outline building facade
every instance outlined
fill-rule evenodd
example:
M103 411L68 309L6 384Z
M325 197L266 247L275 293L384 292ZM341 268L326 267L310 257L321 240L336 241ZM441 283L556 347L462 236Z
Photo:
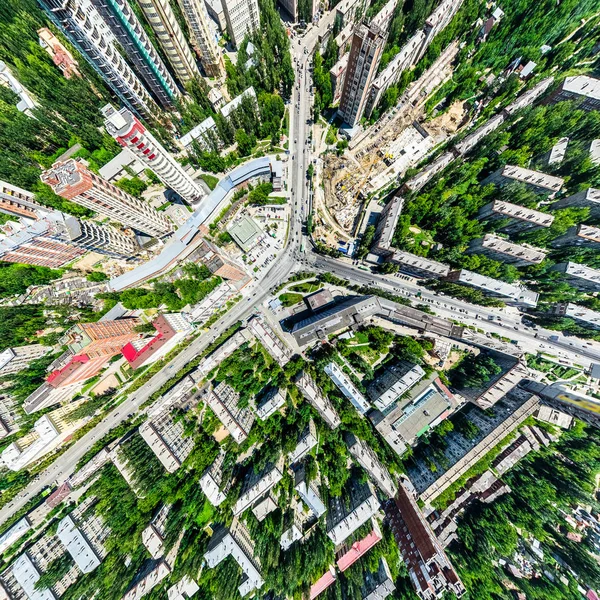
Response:
M158 106L134 71L129 65L121 53L115 36L90 0L72 0L68 2L61 0L40 0L41 5L54 25L58 27L126 106L144 118L150 118L159 111Z
M200 76L193 53L188 44L168 0L138 0L138 4L148 22L154 31L162 48L178 79L184 84Z
M260 28L260 18L257 0L222 0L223 7L227 24L227 28L232 42L236 48L239 48L246 35L249 35Z
M458 598L464 595L466 590L449 560L422 514L411 492L402 483L395 498L387 501L384 506L386 515L391 525L392 531L407 569L412 584L418 596L423 600L435 600L440 599L448 592L452 593Z
M346 124L352 127L358 124L363 115L372 81L377 71L385 43L386 37L381 29L375 25L367 27L364 23L354 29L351 48L338 112Z
M154 137L134 115L127 109L116 110L109 105L104 108L105 126L109 134L113 136L121 146L127 148L144 164L148 166L166 186L170 188L191 204L202 199L205 195L203 190L187 173L175 159Z
M55 193L60 196L132 228L155 237L163 237L172 231L173 227L170 221L157 211L144 202L133 197L93 173L79 161L70 159L65 162L55 163L52 168L44 172L41 177L42 181L50 185Z
M204 0L179 0L182 11L187 22L192 36L192 42L200 56L202 66L207 75L213 77L221 77L224 73L224 63L221 51L217 43L209 23L209 19L205 7Z
M162 108L173 108L175 100L179 98L181 94L173 78L145 32L142 24L136 16L131 6L127 0L90 0L94 5L109 27L123 49L128 59L142 79L147 87Z

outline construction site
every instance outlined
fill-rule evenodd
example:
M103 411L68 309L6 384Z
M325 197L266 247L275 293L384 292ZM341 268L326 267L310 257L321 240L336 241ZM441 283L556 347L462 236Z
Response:
M426 122L425 102L436 89L452 77L453 69L452 64L460 48L457 41L448 46L433 65L416 81L409 86L395 107L383 115L377 122L361 131L351 140L347 149L341 156L334 152L326 152L323 157L321 177L322 183L315 196L314 232L317 239L336 248L340 241L347 242L357 236L370 222L369 214L373 213L381 193L391 188L410 168L414 167L465 125L466 113L462 103L456 103L440 116Z

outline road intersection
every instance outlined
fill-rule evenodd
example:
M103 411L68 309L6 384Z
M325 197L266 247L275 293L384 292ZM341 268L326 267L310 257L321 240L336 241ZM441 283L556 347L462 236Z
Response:
M591 362L600 362L600 344L570 337L555 332L527 327L521 322L521 316L515 309L496 309L477 306L449 297L440 295L418 285L414 278L372 273L346 259L334 259L315 254L304 223L311 210L310 187L306 172L312 160L311 125L312 111L310 57L319 39L334 20L331 14L323 18L318 26L311 26L303 38L293 38L291 47L296 73L296 83L288 107L290 118L289 153L287 163L287 182L292 211L286 247L260 281L255 281L244 290L244 297L207 332L202 334L176 356L143 386L131 394L90 431L71 446L9 503L0 509L0 526L43 490L65 481L73 472L78 462L95 443L133 414L158 390L199 354L217 337L238 321L247 319L271 294L273 289L286 280L294 270L308 270L319 273L330 272L357 285L376 286L411 300L413 304L426 304L439 316L475 326L488 334L501 335L517 342L521 350L534 353L539 351L554 355L562 361L587 367ZM555 341L548 340L549 336L558 337Z

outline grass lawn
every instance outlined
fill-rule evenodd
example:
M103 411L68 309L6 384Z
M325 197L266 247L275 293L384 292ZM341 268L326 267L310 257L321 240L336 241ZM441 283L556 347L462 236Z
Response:
M310 281L302 283L289 287L290 291L300 293L310 293L315 292L322 287L320 283L316 281Z
M279 296L279 299L284 307L290 307L297 304L303 300L303 296L299 294L291 293L284 293Z
M207 184L211 191L215 189L218 184L219 180L218 178L214 176L209 174L204 173L200 175L200 178Z

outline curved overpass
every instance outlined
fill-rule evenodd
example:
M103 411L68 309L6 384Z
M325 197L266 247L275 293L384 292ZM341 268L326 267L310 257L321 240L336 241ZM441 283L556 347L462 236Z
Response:
M166 273L196 248L202 239L202 235L199 228L209 217L230 192L242 183L259 176L270 175L275 171L281 172L281 166L275 158L270 156L265 156L248 162L235 168L223 178L211 193L204 199L199 207L189 218L186 222L177 229L158 256L128 272L109 281L109 288L114 291L120 291L137 285Z

